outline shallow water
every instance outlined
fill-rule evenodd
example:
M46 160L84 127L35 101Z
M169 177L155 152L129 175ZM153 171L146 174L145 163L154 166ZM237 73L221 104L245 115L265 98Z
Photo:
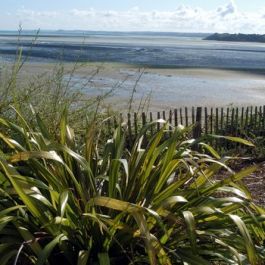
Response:
M34 35L31 31L20 37L19 44L14 32L0 32L0 62L13 61L18 47L23 48L23 54L28 56L33 68L36 63L41 64L61 61L66 62L84 61L95 62L121 63L136 66L136 68L117 67L113 70L101 73L94 77L86 86L82 86L82 77L77 73L73 79L74 89L82 89L86 93L93 96L105 93L115 87L112 98L107 101L116 108L126 108L136 82L138 75L137 67L146 69L137 86L134 95L135 105L139 104L143 96L152 95L152 101L151 108L158 109L165 109L183 106L222 106L231 104L240 105L263 105L265 101L265 58L265 44L257 43L240 43L207 41L201 40L207 34L152 33L87 32L84 34L80 32L45 32L39 36L36 44L32 46L31 41ZM235 70L238 72L205 70L196 72L195 69L223 69ZM176 69L172 71L167 73L167 69ZM184 72L180 69L191 69Z
M94 77L89 84L83 87L80 82L79 77L77 76L71 81L76 84L77 89L83 88L82 90L89 95L103 95L113 88L113 97L106 100L116 108L125 110L128 106L128 101L135 87L134 102L136 108L142 99L151 95L151 103L150 108L156 110L169 109L186 106L227 106L232 104L237 106L250 105L263 105L265 101L265 78L259 75L249 75L249 77L232 72L221 73L225 76L220 76L219 71L204 70L202 75L185 73L177 70L172 74L164 73L154 68L151 72L147 70L142 76L136 87L135 86L139 73L136 68L135 70L121 70L118 75L114 73L110 74L100 74ZM122 80L126 80L123 84Z
M10 32L6 33L0 32L0 59L5 60L12 60L17 50L18 45L23 49L23 54L29 56L32 61L43 62L51 62L60 60L69 62L74 61L113 62L134 64L137 65L147 65L153 67L200 67L207 68L238 69L265 69L265 44L257 43L239 43L207 41L202 40L207 34L188 34L166 33L131 33L103 32L88 32L84 34L72 32L48 32L44 33L38 37L36 44L32 45L31 41L33 36L24 35L20 37L19 45L17 36L13 36Z

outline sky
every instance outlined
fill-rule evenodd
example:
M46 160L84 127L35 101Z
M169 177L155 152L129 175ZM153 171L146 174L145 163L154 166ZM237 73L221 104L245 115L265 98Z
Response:
M116 31L161 31L184 32L200 32L259 33L265 34L265 0L178 0L84 0L6 0L0 2L0 30L17 30L20 24L24 29L59 30L57 29L72 30L93 30Z

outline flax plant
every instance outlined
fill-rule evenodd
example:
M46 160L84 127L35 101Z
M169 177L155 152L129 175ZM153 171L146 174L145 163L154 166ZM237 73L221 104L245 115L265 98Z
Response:
M81 265L92 264L188 264L192 265L217 264L245 264L258 265L264 263L265 255L262 243L265 238L264 224L265 220L264 210L253 203L251 196L241 180L256 170L256 165L246 168L239 172L233 172L227 165L229 158L221 158L215 150L200 139L188 139L190 128L176 127L168 138L164 137L170 125L160 120L144 126L137 136L132 148L126 150L126 127L120 125L115 130L113 136L104 143L100 142L99 126L91 124L87 128L86 136L81 143L75 141L74 131L68 122L67 111L62 112L58 134L51 134L39 114L35 113L35 124L31 126L18 110L15 110L20 122L16 123L0 117L1 128L6 128L0 136L0 265L14 264L35 265L51 264ZM163 123L162 129L149 139L147 146L143 146L143 138L150 126L158 122ZM230 176L220 181L216 180L215 176L220 169L227 170ZM231 139L249 145L253 144L241 139ZM204 148L204 152L197 151L200 147Z

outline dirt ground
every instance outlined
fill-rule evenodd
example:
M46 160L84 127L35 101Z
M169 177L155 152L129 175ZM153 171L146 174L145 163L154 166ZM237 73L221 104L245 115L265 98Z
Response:
M254 200L257 204L262 206L265 207L265 162L263 162L260 166L258 170L249 176L244 179L244 182L247 186L252 194Z
M265 161L257 164L258 168L255 172L244 178L243 181L246 185L251 193L254 201L257 205L264 207L265 207ZM236 172L237 172L244 168L256 164L254 163L245 163L243 164L239 164L232 167L231 168ZM227 173L222 173L216 178L221 179L225 177Z

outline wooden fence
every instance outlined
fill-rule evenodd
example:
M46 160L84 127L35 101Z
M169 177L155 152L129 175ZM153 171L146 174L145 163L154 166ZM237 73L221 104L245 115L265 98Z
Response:
M204 107L180 108L172 110L159 112L151 112L120 114L119 121L115 118L112 125L110 120L109 123L109 128L113 128L119 122L126 122L128 127L128 138L131 142L135 137L141 128L141 127L150 122L161 119L168 121L171 125L176 126L178 125L189 126L193 125L192 136L196 139L202 135L212 134L228 136L236 136L245 138L247 136L265 136L265 106L251 106L247 107L210 108ZM156 124L158 125L150 127L149 135L153 134L163 126L158 123Z

